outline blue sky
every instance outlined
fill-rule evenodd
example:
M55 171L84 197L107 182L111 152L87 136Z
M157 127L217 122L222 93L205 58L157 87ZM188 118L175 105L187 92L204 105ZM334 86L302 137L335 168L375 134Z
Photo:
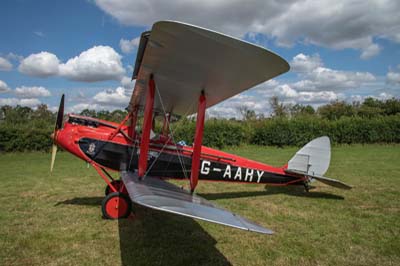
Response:
M246 3L232 0L198 1L151 1L117 0L77 1L0 1L0 24L2 36L0 43L0 104L35 106L40 103L44 103L54 110L62 93L66 94L68 111L78 112L84 108L105 109L123 108L127 105L133 85L129 80L136 54L137 38L142 31L149 29L155 21L165 19L177 20L216 30L263 46L279 54L289 62L292 68L290 72L218 105L209 111L210 116L237 116L240 105L246 105L261 113L269 113L268 98L276 94L282 101L292 104L298 103L316 106L334 100L361 100L368 96L383 99L400 96L400 6L397 1L327 1L288 1L283 4L271 4L266 1L251 1Z

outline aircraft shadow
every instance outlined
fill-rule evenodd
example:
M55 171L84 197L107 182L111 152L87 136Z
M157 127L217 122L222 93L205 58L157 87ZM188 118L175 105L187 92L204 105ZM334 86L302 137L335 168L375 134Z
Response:
M204 193L198 194L201 196L209 200L224 199L236 198L249 197L264 196L278 194L285 194L291 196L313 198L320 198L336 200L342 200L345 198L342 196L333 194L325 192L320 192L314 191L306 192L303 186L293 186L281 187L267 186L265 190L261 191L248 191L232 192L210 193Z
M100 206L103 199L103 197L78 197L76 198L75 198L59 202L54 205L57 206L62 204L73 205L79 205L96 206Z
M210 235L194 220L189 218L166 213L142 207L137 205L133 205L134 213L127 219L122 219L118 221L119 236L120 245L121 261L123 266L134 265L232 265L227 259L216 247L217 241ZM57 203L56 205L62 204L83 205L101 205L102 197L83 197L72 199Z

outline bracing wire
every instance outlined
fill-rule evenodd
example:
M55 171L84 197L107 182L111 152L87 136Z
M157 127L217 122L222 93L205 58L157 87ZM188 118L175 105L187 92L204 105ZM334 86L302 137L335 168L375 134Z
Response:
M149 167L144 176L148 176L147 175L150 171L167 145L168 142L172 139L173 142L176 143L173 135L176 130L181 126L182 122L181 120L177 126L176 125L175 131L171 130L170 122L168 125L170 133L170 135L167 141L166 141L158 155ZM179 161L185 177L187 180L187 170L184 164L179 150L177 150L178 159ZM167 114L162 98L158 89L156 87L156 89L160 102L162 108L164 113L164 117ZM193 101L192 103L186 111L184 115L185 118L193 106Z

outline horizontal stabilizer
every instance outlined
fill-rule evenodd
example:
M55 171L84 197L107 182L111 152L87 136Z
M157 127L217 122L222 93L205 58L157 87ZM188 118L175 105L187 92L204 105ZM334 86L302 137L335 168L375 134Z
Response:
M308 176L323 183L328 185L331 186L342 189L351 189L352 187L338 180L326 177L315 175L311 175L301 171L291 170L288 169L284 172L299 174Z
M187 191L161 179L156 177L145 177L139 180L137 173L123 171L121 174L122 179L129 193L130 197L133 202L143 206L158 210L207 221L250 231L267 234L273 234L271 230L262 227L240 216L223 209L216 207L210 202L199 196L192 194Z

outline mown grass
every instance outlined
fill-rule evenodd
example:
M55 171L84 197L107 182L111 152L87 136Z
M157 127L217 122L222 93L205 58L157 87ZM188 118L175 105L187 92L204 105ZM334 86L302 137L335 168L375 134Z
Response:
M200 183L197 193L220 205L276 231L272 236L257 234L151 210L135 206L135 215L120 221L102 220L100 206L104 191L104 183L91 168L81 161L66 153L58 153L54 174L49 173L50 155L41 153L16 153L0 155L0 265L232 265L400 265L400 146L378 145L334 147L330 171L326 174L355 186L351 191L338 190L315 182L316 188L307 194L301 187L267 188L259 185ZM247 146L227 149L227 151L274 165L283 165L298 148L276 148Z

